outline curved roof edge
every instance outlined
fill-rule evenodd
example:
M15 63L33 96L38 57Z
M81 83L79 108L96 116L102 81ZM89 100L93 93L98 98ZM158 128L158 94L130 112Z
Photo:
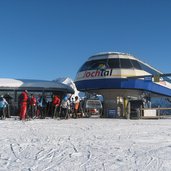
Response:
M89 57L88 59L90 59L97 56L111 55L126 55L133 56L131 54L120 52L101 52L99 53L98 53Z

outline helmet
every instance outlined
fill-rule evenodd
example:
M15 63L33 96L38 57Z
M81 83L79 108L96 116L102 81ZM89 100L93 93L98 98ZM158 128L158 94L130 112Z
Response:
M66 102L68 98L67 97L66 95L64 98L64 99Z

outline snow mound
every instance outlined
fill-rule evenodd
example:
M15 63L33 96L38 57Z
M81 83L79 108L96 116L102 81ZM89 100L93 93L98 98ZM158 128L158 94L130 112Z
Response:
M74 89L75 93L71 96L73 97L77 96L80 97L79 94L81 92L78 91L74 82L71 78L67 77L61 77L63 78L58 78L52 81L55 81L61 83L62 83L69 86L73 89Z

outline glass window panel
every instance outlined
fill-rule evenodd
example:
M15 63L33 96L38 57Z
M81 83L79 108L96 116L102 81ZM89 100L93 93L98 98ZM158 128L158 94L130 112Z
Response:
M103 69L109 68L107 63L107 59L102 59L104 60L95 60L93 64L91 65L90 70Z
M110 68L120 68L119 58L115 59L110 59L108 60L108 64Z
M79 72L87 70L93 70L100 69L104 69L108 68L107 59L103 59L101 60L97 60L89 61L84 64L83 65L80 69Z
M139 62L135 60L131 60L131 62L133 65L135 69L137 69L141 70L142 69Z
M133 67L129 59L120 59L121 68L125 68L130 69L128 68L133 68Z
M93 63L93 61L89 61L85 63L84 63L79 70L79 72L87 70L89 70L90 67Z

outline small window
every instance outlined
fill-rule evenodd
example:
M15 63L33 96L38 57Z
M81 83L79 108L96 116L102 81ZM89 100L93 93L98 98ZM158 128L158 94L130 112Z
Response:
M81 67L78 72L85 71L85 70L89 70L90 67L93 63L93 61L89 61L85 63L84 63Z
M127 68L125 69L133 68L133 67L129 59L120 59L121 68Z
M110 68L120 68L119 58L115 59L110 59L108 60L108 64Z
M131 62L133 65L135 69L137 69L142 70L140 65L138 61L134 60L131 60Z
M102 59L104 60L97 60L89 61L84 64L83 65L79 70L78 72L89 70L95 70L100 69L98 70L105 69L109 68L107 63L107 59Z
M92 69L90 70L96 70L97 69L102 70L100 69L105 69L109 68L107 63L107 59L102 59L104 60L95 60L93 64L92 64L90 68Z

